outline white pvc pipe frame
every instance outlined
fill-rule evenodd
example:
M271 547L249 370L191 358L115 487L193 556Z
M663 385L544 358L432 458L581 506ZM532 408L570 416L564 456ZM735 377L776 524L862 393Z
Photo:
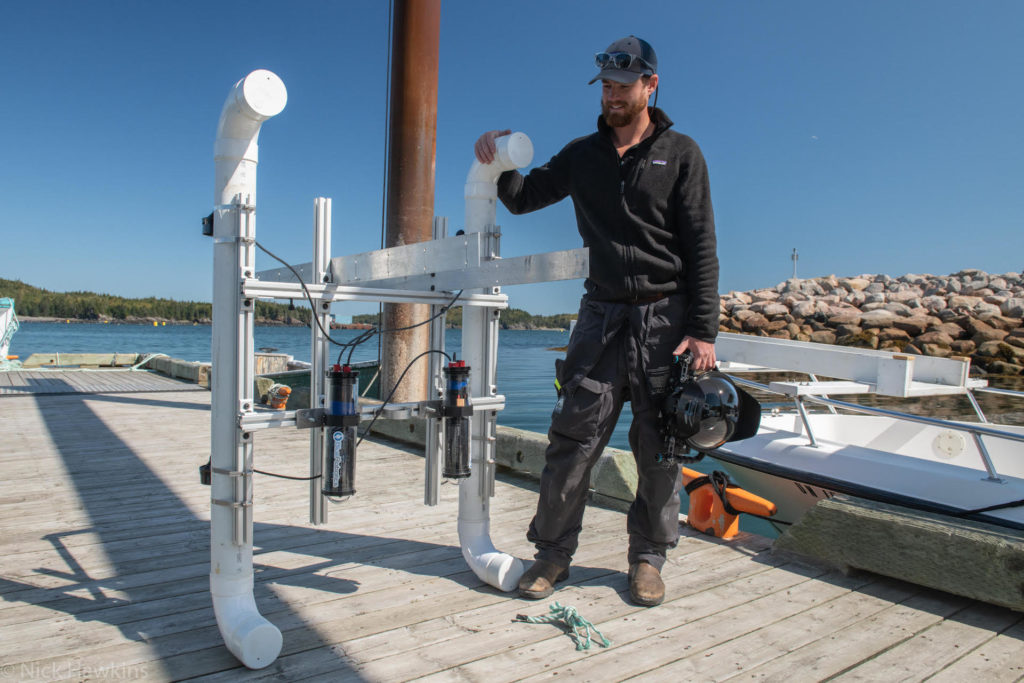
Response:
M495 549L489 535L489 498L492 493L495 444L493 412L479 411L472 416L471 463L471 476L460 483L459 494L458 532L464 558L477 576L488 584L507 592L515 589L524 570L521 560ZM495 232L497 190L496 183L502 172L526 166L532 160L533 148L529 138L523 132L497 138L495 159L487 165L475 160L468 174L465 190L465 232ZM497 393L495 380L498 330L497 310L485 307L463 307L462 357L471 368L471 396L491 396Z
M281 632L258 612L253 593L252 436L239 427L239 414L251 411L253 404L253 301L240 294L238 282L254 278L254 215L256 191L257 139L262 123L282 111L287 101L286 87L272 71L256 70L237 83L227 97L218 126L215 153L213 358L211 434L212 485L211 490L211 592L217 624L228 649L246 666L253 669L265 668L277 658L283 644ZM514 590L524 570L521 560L495 549L489 535L489 497L493 494L494 422L491 411L479 411L473 416L472 475L460 484L458 530L463 556L478 578L504 591ZM525 166L532 160L533 145L525 134L517 133L497 139L496 161L485 165L474 161L465 188L467 232L495 232L496 182L502 172ZM496 395L497 309L466 305L463 314L463 357L476 371L472 374L471 396Z
M256 194L257 140L262 122L283 111L288 96L283 81L270 71L256 70L237 83L227 97L219 121L215 146L214 274L212 348L211 451L212 476L211 497L211 565L210 586L216 620L226 646L247 668L260 669L275 661L282 647L282 633L259 613L253 594L252 435L241 430L238 415L253 408L253 299L242 299L239 284L254 275L254 211Z

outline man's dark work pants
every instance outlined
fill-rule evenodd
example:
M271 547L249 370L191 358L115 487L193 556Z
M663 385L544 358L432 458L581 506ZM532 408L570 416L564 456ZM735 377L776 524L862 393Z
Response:
M652 303L632 304L595 301L584 297L564 361L556 362L556 375L561 387L551 423L537 511L526 536L537 547L536 558L567 566L577 548L591 471L609 440L625 400L630 400L634 416L628 437L636 462L639 481L636 496L626 519L629 536L628 563L646 561L661 570L667 550L677 544L682 473L678 466L666 467L656 461L663 444L659 431L658 402L650 396L664 388L674 349L683 339L684 297L676 294Z

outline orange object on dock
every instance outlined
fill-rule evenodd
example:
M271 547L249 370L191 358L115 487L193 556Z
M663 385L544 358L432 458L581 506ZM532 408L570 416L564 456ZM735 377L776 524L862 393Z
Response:
M286 408L287 402L289 397L292 392L291 388L285 385L275 384L268 392L268 403L271 409L282 410Z
M683 466L684 487L689 495L689 506L687 520L692 527L703 533L728 540L736 536L739 531L738 514L745 513L766 517L774 515L777 510L776 505L770 501L731 484L727 475L720 471L714 471L709 476Z

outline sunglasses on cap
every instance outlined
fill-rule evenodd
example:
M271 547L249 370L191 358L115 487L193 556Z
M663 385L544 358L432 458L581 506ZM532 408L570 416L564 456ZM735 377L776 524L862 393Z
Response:
M622 70L628 70L633 65L634 61L638 62L641 66L653 73L654 69L650 64L639 56L624 52L616 52L612 53L604 52L600 52L595 55L595 65L603 70L607 68L614 68Z

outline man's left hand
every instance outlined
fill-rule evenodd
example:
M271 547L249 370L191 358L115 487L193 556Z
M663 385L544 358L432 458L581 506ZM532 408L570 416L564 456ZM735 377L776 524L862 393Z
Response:
M702 372L714 369L716 362L715 348L713 343L705 342L687 335L673 352L673 355L679 356L688 350L692 353L694 358L693 367L694 372Z

